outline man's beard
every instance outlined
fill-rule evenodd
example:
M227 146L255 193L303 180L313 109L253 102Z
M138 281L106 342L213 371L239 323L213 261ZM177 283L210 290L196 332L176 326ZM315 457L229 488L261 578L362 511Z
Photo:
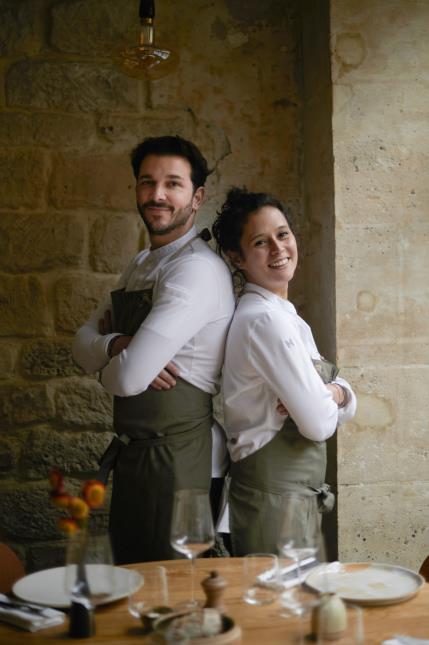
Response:
M171 212L175 215L173 221L164 226L154 224L147 219L145 215L145 208L152 206L156 206L165 207L165 204L157 204L154 202L147 202L144 204L136 204L139 212L150 235L156 235L161 236L166 235L175 230L182 227L186 224L193 213L192 203L189 204L181 209L174 211L171 207Z

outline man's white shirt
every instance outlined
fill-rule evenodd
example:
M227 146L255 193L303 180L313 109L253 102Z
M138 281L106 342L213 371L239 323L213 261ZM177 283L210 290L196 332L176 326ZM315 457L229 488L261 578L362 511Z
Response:
M109 361L107 350L110 341L116 334L99 335L98 329L99 321L107 310L113 311L110 296L104 300L85 324L78 330L73 345L73 355L78 364L88 373L101 372L101 383L111 395L132 396L144 392L169 361L173 361L180 370L180 377L204 391L214 395L217 391L224 354L226 334L234 309L234 300L230 273L225 263L199 238L193 239L198 234L194 227L182 237L169 244L154 250L144 250L137 255L124 272L115 288L131 291L153 288L153 304L150 312L132 339L128 347ZM215 437L214 454L219 443L219 437ZM219 462L219 456L214 455L214 462ZM184 246L182 253L174 255ZM215 471L212 476L220 476Z

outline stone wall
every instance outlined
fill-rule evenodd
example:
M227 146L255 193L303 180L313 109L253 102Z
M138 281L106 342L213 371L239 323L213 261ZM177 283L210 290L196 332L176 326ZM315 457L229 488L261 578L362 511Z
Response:
M241 0L158 2L157 27L158 37L180 51L181 63L177 74L149 84L123 76L112 62L112 55L125 44L137 42L138 0L0 0L0 304L0 539L17 547L29 570L54 565L63 559L63 546L47 496L46 474L51 466L62 468L75 488L95 471L97 458L111 435L111 402L94 378L84 376L71 360L70 345L73 334L102 296L107 293L130 257L144 244L144 236L134 208L133 180L128 161L129 150L146 135L179 134L194 140L207 156L214 171L208 183L208 199L200 217L202 226L210 222L229 185L246 183L249 188L274 191L292 207L301 228L301 156L299 22L293 0Z
M331 0L331 45L332 49L334 170L336 223L336 295L337 337L339 361L357 388L359 407L355 422L338 432L339 528L340 557L347 560L368 559L399 563L418 568L428 553L429 535L429 453L428 428L429 406L427 391L429 379L429 256L428 121L429 3L425 0Z

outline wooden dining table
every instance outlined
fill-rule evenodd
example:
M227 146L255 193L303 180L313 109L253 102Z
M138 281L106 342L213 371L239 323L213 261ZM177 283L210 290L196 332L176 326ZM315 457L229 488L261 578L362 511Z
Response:
M278 601L264 606L251 606L242 601L242 558L219 558L207 559L201 558L196 561L196 598L203 600L205 595L198 583L215 570L228 582L224 594L226 612L241 628L243 645L273 645L297 642L300 619L280 616L281 607ZM429 639L429 584L425 584L414 597L404 602L386 606L366 607L362 608L365 635L364 640L365 645L378 645L397 634ZM153 642L152 636L144 634L139 622L129 614L127 597L115 602L98 607L96 611L96 634L85 641L89 644L124 645L138 644L149 645ZM68 620L63 625L31 633L0 623L0 645L60 645L73 640L68 637ZM157 563L167 567L170 605L190 598L190 563L186 560L174 560ZM155 563L143 563L129 566L142 573L153 567ZM306 616L304 624L304 632L309 633L310 621ZM341 640L337 640L335 645L342 645Z

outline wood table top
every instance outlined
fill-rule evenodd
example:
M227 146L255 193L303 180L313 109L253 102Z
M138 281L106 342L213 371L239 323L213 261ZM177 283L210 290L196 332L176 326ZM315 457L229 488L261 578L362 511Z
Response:
M224 597L227 613L242 629L242 643L246 645L283 645L294 640L293 634L297 633L298 618L281 618L279 603L258 607L248 605L242 601L242 558L226 558L204 559L196 560L196 597L202 600L204 596L202 589L197 586L199 582L215 569L224 577L228 584ZM416 596L404 602L387 606L362 608L365 633L364 645L379 645L385 640L399 634L429 639L429 584L425 584ZM81 642L111 645L126 645L134 643L144 645L149 645L152 639L148 636L144 636L138 621L129 615L127 597L114 603L97 608L96 615L96 635ZM59 645L72 640L67 636L68 622L63 625L34 633L26 632L0 622L0 645ZM190 562L185 560L175 560L159 563L167 567L170 598L170 605L185 600L190 596ZM144 573L153 563L131 565L132 568ZM309 619L305 619L308 633ZM342 645L339 639L336 645Z

